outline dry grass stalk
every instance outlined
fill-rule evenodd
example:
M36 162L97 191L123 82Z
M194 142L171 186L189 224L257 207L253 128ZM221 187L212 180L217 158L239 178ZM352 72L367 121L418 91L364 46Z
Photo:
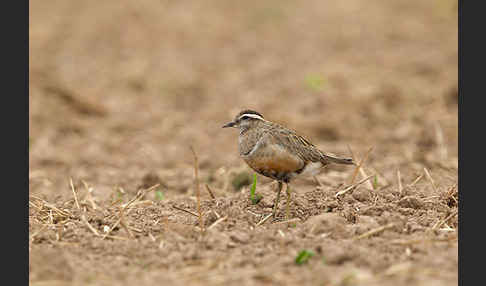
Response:
M443 132L441 127L439 123L438 122L435 124L436 138L438 149L439 156L441 159L441 161L446 160L448 153L447 147L445 143Z
M62 228L64 224L74 217L68 210L62 210L47 202L35 196L30 196L36 201L29 201L29 205L34 208L37 213L33 216L29 216L29 226L32 220L41 225L42 225L41 229L32 235L30 237L29 246L34 240L36 236L47 229L55 230L55 240L58 241L62 238Z
M57 214L55 215L57 215L61 217L70 217L73 215L68 212L64 210L62 210L49 203L44 201L43 203L45 203L42 205L53 211Z
M221 216L214 210L211 210L215 215L217 218L218 220Z
M351 184L353 183L357 174L359 166L359 163L358 165L355 169L353 173L349 182ZM354 153L349 145L347 145L348 150L351 155L351 156L353 160L353 162L357 162L358 161L355 155L354 154Z
M363 167L362 166L359 170L360 173L362 177L363 178L369 177L368 176L365 172ZM367 185L370 190L374 190L375 188L371 182L370 180L366 180ZM376 174L375 175L376 177Z
M89 201L91 205L91 206L95 211L97 208L97 207L92 194L93 188L91 187L83 180L83 185L84 185L87 192L85 197L84 202Z
M445 199L448 200L452 200L454 202L453 205L456 206L458 205L458 199L455 198L458 196L457 185L457 183L455 183L452 187L451 186L446 194Z
M30 240L33 241L37 235L38 235L44 231L48 226L47 224L44 224L40 229L30 236Z
M255 216L260 217L263 215L261 214L260 214L250 211L252 210L247 210L247 212Z
M378 201L379 196L376 194L374 194L373 205L374 206L376 206Z
M358 236L353 239L356 240L357 240L368 237L383 231L390 228L394 227L394 225L393 223L389 223L389 224L373 229Z
M264 223L274 214L271 213L269 214L257 223L256 226L262 225Z
M100 236L100 235L96 229L92 226L89 223L84 214L82 215L81 216L81 220L87 225L88 229L92 231L96 236Z
M391 266L386 270L384 271L382 275L386 276L390 276L408 272L410 272L410 271L412 267L412 263L409 261L401 263L399 263Z
M129 226L129 229L132 231L139 232L137 233L141 233L144 231L138 228Z
M132 203L131 206L131 207L140 206L138 207L143 206L147 206L155 204L153 202L153 201L148 200L144 200L142 201L137 201Z
M282 224L291 223L298 222L302 221L298 218L293 218L295 219L285 220L287 221L276 222L273 224Z
M73 193L74 198L77 209L79 210L81 209L79 204L76 192L74 187L72 178L70 178L70 183L71 189Z
M127 232L131 238L135 238L131 232L128 227L124 222L123 220L125 214L131 212L131 207L129 210L129 207L136 204L136 202L146 194L151 191L157 188L160 184L157 184L145 190L139 190L135 196L135 197L131 199L128 203L121 205L121 207L119 211L118 219L102 237L102 240L108 237L110 237L110 233L114 230L112 229L116 228L120 223L122 226Z
M109 235L108 234L107 238L118 240L125 240L125 241L129 240L128 238L119 236Z
M151 232L149 232L148 235L150 239L154 242L156 242L156 238L153 236Z
M353 184L360 169L364 162L367 158L370 153L374 147L373 146L368 149L364 156L357 165L349 183L349 184ZM357 160L348 144L348 148L350 152L352 155L353 161L356 162Z
M199 219L199 226L202 232L203 231L204 231L203 219L202 215L201 204L200 193L200 189L198 173L198 158L196 153L192 146L190 146L192 152L194 156L194 164L195 180L195 184L197 200L197 211Z
M356 187L365 182L371 178L375 176L376 175L371 175L363 179L357 183L354 184L335 194L335 196L336 198L342 195L355 189Z
M227 215L223 217L218 219L206 229L209 230L214 227L223 221L225 221L228 217Z
M402 183L400 170L398 169L397 168L397 173L398 189L399 193L402 194L403 188Z
M161 184L157 184L145 190L142 190L144 189L138 191L135 197L130 200L130 201L126 203L121 205L121 206L123 210L128 208L129 206L133 204L137 201L139 200L149 192L157 188Z
M56 229L57 231L55 235L56 235L56 241L59 242L62 238L62 225L61 227L57 227Z
M29 200L29 202L28 200L29 204L39 210L41 209L41 205L40 204L38 205L33 202L34 201ZM38 199L34 197L36 200L39 200L39 203L43 200L39 199Z
M178 206L173 205L173 209L174 208L178 210L183 211L192 215L196 217L199 217L199 215L191 211L181 208L177 207Z
M168 216L164 216L163 219L164 228L164 232L168 232L169 230L169 225Z
M421 180L424 175L425 174L422 174L418 176L412 183L407 186L408 187L412 187Z
M121 221L122 220L122 216L120 216L118 220L114 223L112 227L110 227L108 231L103 235L102 240L109 236L109 235L114 228L118 226L118 225Z
M206 189L208 192L210 196L214 201L215 197L212 191L208 185L209 184L205 184L206 188Z
M426 170L428 169L424 167L424 171L426 175L434 190L435 191L437 192L437 188L434 181L431 176L428 170Z
M54 219L52 213L52 209L50 209L48 213L49 221L51 225L54 225Z
M438 231L447 232L455 232L456 230L456 229L449 227L447 228L443 228L437 229Z
M458 210L456 210L453 212L448 216L444 219L437 222L432 228L432 230L436 230L437 229L447 222L447 221L453 217L458 214Z
M225 174L224 178L223 185L222 189L225 194L228 190L230 185L230 182L231 178L230 177L233 172L232 170L226 171L225 169L224 174Z
M123 215L120 219L120 224L125 230L132 239L135 238L135 237L126 224L124 220L124 219Z
M350 154L352 159L353 159L354 162L356 162L356 158L353 151L352 150L349 144L346 145L348 150Z

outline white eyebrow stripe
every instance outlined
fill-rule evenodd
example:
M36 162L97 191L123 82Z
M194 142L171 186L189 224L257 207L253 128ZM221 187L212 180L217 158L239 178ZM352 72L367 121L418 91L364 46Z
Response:
M243 114L238 118L240 119L245 116L261 120L264 120L263 117L260 116L256 114L251 114L247 113L249 114Z

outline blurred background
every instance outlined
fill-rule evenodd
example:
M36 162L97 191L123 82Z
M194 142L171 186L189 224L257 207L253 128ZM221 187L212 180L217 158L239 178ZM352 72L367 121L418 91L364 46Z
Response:
M446 0L292 1L101 1L31 0L30 4L29 53L29 174L30 192L47 197L69 196L69 177L95 184L98 195L108 194L117 185L132 193L152 176L165 183L167 195L191 193L193 175L191 145L198 155L203 180L210 181L230 168L240 168L244 163L238 158L236 130L221 129L222 125L230 120L243 108L256 109L267 118L297 130L325 151L349 156L348 144L356 155L362 156L372 146L367 168L373 168L386 180L393 177L397 168L401 169L404 180L411 181L424 166L433 170L446 170L451 180L457 181L458 26L457 21L457 1Z

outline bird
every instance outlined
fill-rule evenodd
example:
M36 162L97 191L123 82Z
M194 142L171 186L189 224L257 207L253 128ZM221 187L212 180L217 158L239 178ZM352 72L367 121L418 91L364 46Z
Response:
M239 155L251 169L264 176L272 179L278 181L277 194L272 213L275 220L281 191L284 183L286 187L287 198L286 213L287 220L289 216L289 205L291 197L291 192L289 186L290 182L297 176L316 175L322 167L329 165L330 163L352 165L356 165L352 158L346 158L322 151L315 146L307 139L294 131L279 124L265 119L261 113L248 109L244 109L235 116L234 120L223 125L223 129L231 127L239 129L238 146Z

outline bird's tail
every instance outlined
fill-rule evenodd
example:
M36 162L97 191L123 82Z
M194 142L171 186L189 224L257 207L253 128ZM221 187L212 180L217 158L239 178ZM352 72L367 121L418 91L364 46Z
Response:
M343 158L330 153L325 153L321 151L322 157L322 161L323 163L327 163L331 162L332 163L343 164L352 165L356 165L352 158Z

